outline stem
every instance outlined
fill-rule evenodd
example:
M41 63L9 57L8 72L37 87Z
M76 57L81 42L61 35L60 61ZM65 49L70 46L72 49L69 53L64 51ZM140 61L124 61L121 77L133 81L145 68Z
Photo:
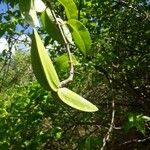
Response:
M66 46L68 56L69 62L68 62L70 67L69 76L68 78L62 81L61 82L59 87L61 87L59 88L63 87L70 82L73 81L74 73L74 68L72 59L71 54L69 42L67 40L64 34L61 24L57 19L56 15L53 9L51 4L49 4L51 3L47 1L47 6L49 7L55 21L55 22L59 29L63 38L64 44L65 42L65 48Z
M78 20L80 20L80 14L81 10L82 0L79 1L78 12Z
M150 140L150 137L147 137L143 139L136 139L130 140L118 145L119 146L125 145L133 143L140 143L144 142L148 140Z

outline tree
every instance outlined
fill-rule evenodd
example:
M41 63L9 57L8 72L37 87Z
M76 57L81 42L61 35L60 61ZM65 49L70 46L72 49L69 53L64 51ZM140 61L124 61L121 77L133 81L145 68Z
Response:
M66 86L66 83L72 80L72 73L75 73L74 78L72 83L67 85L71 89L82 95L96 105L99 109L99 111L92 113L81 112L65 105L59 101L59 96L64 102L66 95L62 95L61 91L58 95L54 92L47 92L33 79L29 81L27 80L24 85L19 84L13 89L12 85L5 84L3 88L8 89L5 93L3 89L1 93L6 95L1 102L1 108L2 112L0 125L3 130L1 132L1 147L4 149L59 149L112 149L148 149L149 133L149 93L149 47L148 43L149 37L149 3L145 1L105 1L74 1L76 4L66 1L61 0L57 1L43 1L50 10L46 10L44 13L38 12L44 28L38 27L38 32L44 41L45 46L49 48L51 58L55 65L58 76L57 76L52 64L50 64L53 71L46 78L50 78L47 87L56 91L60 85ZM32 24L39 25L36 17L36 13L31 5L23 5L20 7L25 19L21 19L20 12L17 23L13 26L14 28L18 22L23 25L25 20ZM41 61L31 55L33 70L40 84L46 89L47 80L43 83L42 76L37 69L37 65L40 66L39 62L34 66L33 63L37 61ZM35 30L32 46L36 51L41 46L39 50L44 49L38 34ZM63 53L70 42L70 50L74 55L69 54L69 59ZM89 29L92 40L92 45L89 49L90 42L90 38L87 30L85 26ZM11 6L15 6L19 1L9 1ZM63 84L59 84L57 77L64 79ZM65 26L63 22L58 16L67 21L67 27ZM10 39L13 39L15 32L12 30L11 34ZM72 17L81 21L68 21ZM46 58L45 66L51 61ZM69 103L72 98L68 98L66 103L73 105ZM48 74L49 70L44 70L44 74ZM76 70L72 72L74 64ZM65 48L61 46L66 42ZM66 80L68 73L70 78ZM19 79L21 83L25 79ZM53 30L49 30L50 25ZM38 56L34 50L34 55ZM12 78L11 73L8 77ZM71 65L68 65L68 59ZM76 94L74 101L77 99ZM76 5L78 9L76 13L76 11ZM6 79L6 83L10 80ZM5 28L8 23L5 23ZM70 14L70 7L72 9ZM87 38L89 42L86 42ZM68 32L69 34L63 32Z

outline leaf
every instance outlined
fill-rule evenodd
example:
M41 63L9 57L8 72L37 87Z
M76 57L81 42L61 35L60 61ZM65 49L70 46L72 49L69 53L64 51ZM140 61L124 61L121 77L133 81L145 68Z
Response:
M139 132L140 131L144 136L145 132L145 123L142 121L138 122L136 122L135 126Z
M68 21L67 22L67 23L69 27L71 33L76 44L79 48L83 54L89 53L89 51L91 47L91 40L90 35L87 28L80 22L77 20L72 19Z
M69 30L67 25L66 24L62 24L62 28L65 36L67 40L71 45L75 45L73 41L72 36L70 30Z
M129 113L128 116L128 121L125 125L124 127L126 132L128 132L130 128L131 130L132 127L136 127L138 131L139 131L143 134L145 134L145 121L148 121L149 117L147 116L143 116L142 114L138 115L135 113Z
M25 18L27 22L28 23L34 27L39 27L40 26L37 16L36 12L34 8L34 1L32 0L19 0L19 7L23 18Z
M46 7L43 1L41 0L34 0L34 7L37 12L43 12L46 8Z
M36 77L38 81L46 90L50 90L51 89L56 92L58 89L60 82L58 78L58 76L53 65L51 60L47 53L45 48L40 38L40 37L35 29L34 29L32 41L31 54L31 58L33 70Z
M142 119L145 121L150 121L150 117L146 116L142 116Z
M4 35L5 31L4 30L0 30L0 38Z
M76 109L87 112L93 112L98 111L98 108L90 102L85 99L79 95L72 91L66 88L61 88L59 89L58 90L58 95L61 100L68 105Z
M49 35L45 37L44 42L44 46L46 47L48 45L51 38Z
M78 11L76 6L73 0L57 0L64 6L66 14L68 19L78 19Z
M19 6L20 10L23 14L30 11L30 10L33 6L33 0L29 0L23 1L25 0L19 0Z
M61 18L57 18L57 21L60 23L63 30L63 32L68 42L72 45L74 45L74 44L71 33L66 23L67 22L64 22Z
M62 44L64 44L63 38L58 28L52 15L49 9L47 7L46 11L43 12L41 16L41 18L42 24L44 28L51 37L52 38L55 40L56 40Z
M57 70L65 70L69 68L69 64L68 61L69 63L68 56L67 54L64 54L56 58L56 66ZM72 53L71 57L72 56L73 65L78 65L79 64L74 55Z
M89 138L86 138L85 145L86 150L91 150L91 137L87 137Z
M34 27L40 27L39 21L35 10L33 9L31 9L29 13L29 17L27 14L26 18L27 22Z

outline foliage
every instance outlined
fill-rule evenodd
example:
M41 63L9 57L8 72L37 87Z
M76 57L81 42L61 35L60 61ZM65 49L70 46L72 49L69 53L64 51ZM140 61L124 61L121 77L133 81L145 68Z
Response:
M60 99L67 104L74 108L84 111L89 112L93 112L98 110L98 108L80 96L66 88L62 88L62 84L63 82L63 86L68 83L70 79L65 80L60 83L59 79L52 62L47 53L41 40L39 35L38 34L35 29L34 29L32 41L31 54L31 58L32 62L33 70L37 79L42 86L47 90L53 89L52 90L56 92L57 92ZM75 36L75 41L80 42L82 40L84 41L84 43L83 45L89 45L90 35L89 37L88 31L80 22L74 19L75 20L71 19L68 22L71 26L76 27L76 32L79 33L79 37L81 34L81 37L83 38L81 39ZM64 29L59 26L59 30L62 35L63 39L65 44L68 44L68 46L66 46L66 48L68 50L68 54L71 70L73 66L72 62L73 63L72 57L70 52L69 43L66 43L67 39L65 37L64 33L61 31ZM53 10L50 10L53 18L54 18L55 23L57 23L57 19ZM30 8L28 11L28 8L26 12L30 12ZM84 51L86 51L86 49L88 48L84 47ZM74 70L72 70L71 75L72 75ZM33 9L33 6L31 6L31 9ZM35 22L35 19L33 19L33 22ZM51 5L49 3L50 7L51 9ZM88 41L86 43L85 41L87 40ZM71 3L70 1L69 5ZM22 7L19 8L22 9ZM22 1L21 4L23 3ZM86 39L86 40L84 40L83 39Z
M20 35L23 34L28 26L22 18L18 6L17 8L18 1L9 0L5 1L10 9L4 14L0 14L1 18L1 29L0 35L3 35L9 42L10 47L8 52L1 57L0 63L1 71L0 77L3 84L1 84L0 103L0 149L77 149L81 150L86 149L129 149L149 149L150 132L149 116L150 112L149 107L150 106L149 81L150 76L149 69L149 53L150 49L149 42L149 11L150 5L148 1L144 0L121 1L97 0L73 0L77 7L77 12L73 16L81 22L82 26L87 27L92 39L92 44L88 42L89 51L85 50L86 55L82 55L80 52L84 53L80 46L83 41L77 43L73 34L74 43L70 43L70 49L79 63L75 67L73 83L66 85L71 89L86 98L98 107L99 111L92 113L78 111L62 103L56 93L46 91L36 82L30 67L30 58L28 54L20 52L15 53L12 58L11 51L11 44L14 45L14 38L16 34ZM51 58L58 74L59 78L66 79L70 73L70 64L64 63L61 68L69 68L67 69L60 69L60 65L57 65L58 61L65 52L67 47L57 38L50 34L51 32L41 26L37 28L38 33L45 43L46 47L50 53ZM58 19L56 20L68 26L71 33L77 31L77 35L82 35L76 26L70 27L67 23L73 13L69 6L61 0L61 1L52 0L51 3L57 17L60 16L62 20ZM18 24L23 27L21 32L14 30ZM41 17L45 12L36 12L37 15ZM59 29L54 19L51 23ZM10 17L15 18L9 23ZM70 60L65 58L64 62ZM6 20L2 20L6 15ZM46 0L42 2L51 2ZM59 39L63 40L63 37ZM16 76L17 80L14 79Z

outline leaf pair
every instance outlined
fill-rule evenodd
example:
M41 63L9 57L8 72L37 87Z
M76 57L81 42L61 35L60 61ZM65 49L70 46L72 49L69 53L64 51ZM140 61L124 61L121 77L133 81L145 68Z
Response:
M42 86L47 90L52 90L56 92L61 100L65 103L74 108L78 109L82 111L91 112L97 111L98 110L97 107L82 97L70 90L66 88L59 88L60 82L57 74L50 58L47 53L39 35L38 34L35 29L34 29L32 41L31 56L32 65L34 73L37 79L41 85Z
M91 40L90 35L87 29L81 22L77 20L78 18L78 13L77 13L78 11L76 6L74 2L72 1L74 0L57 0L64 6L66 14L68 19L67 24L74 40L76 45L78 46L81 52L85 55L87 53L88 55L90 51L89 51L91 47L91 42L92 44Z
M64 41L62 35L59 30L49 8L46 9L46 7L42 0L19 0L19 5L22 16L25 18L28 23L34 27L39 27L40 25L37 15L37 12L43 12L41 16L41 20L44 28L53 39L58 41L59 43L64 44ZM74 4L73 0L59 0L60 3L64 6L67 17L69 19L66 23L68 26L76 45L78 46L81 52L85 55L86 53L90 54L89 52L91 45L91 40L90 35L87 29L81 22L76 19L78 18L77 9L75 3Z
M57 40L59 43L64 44L64 42L61 32L60 32L58 27L57 26L52 14L49 8L48 8L41 14L40 18L41 16L41 20L43 27L51 37L52 38L55 40Z

